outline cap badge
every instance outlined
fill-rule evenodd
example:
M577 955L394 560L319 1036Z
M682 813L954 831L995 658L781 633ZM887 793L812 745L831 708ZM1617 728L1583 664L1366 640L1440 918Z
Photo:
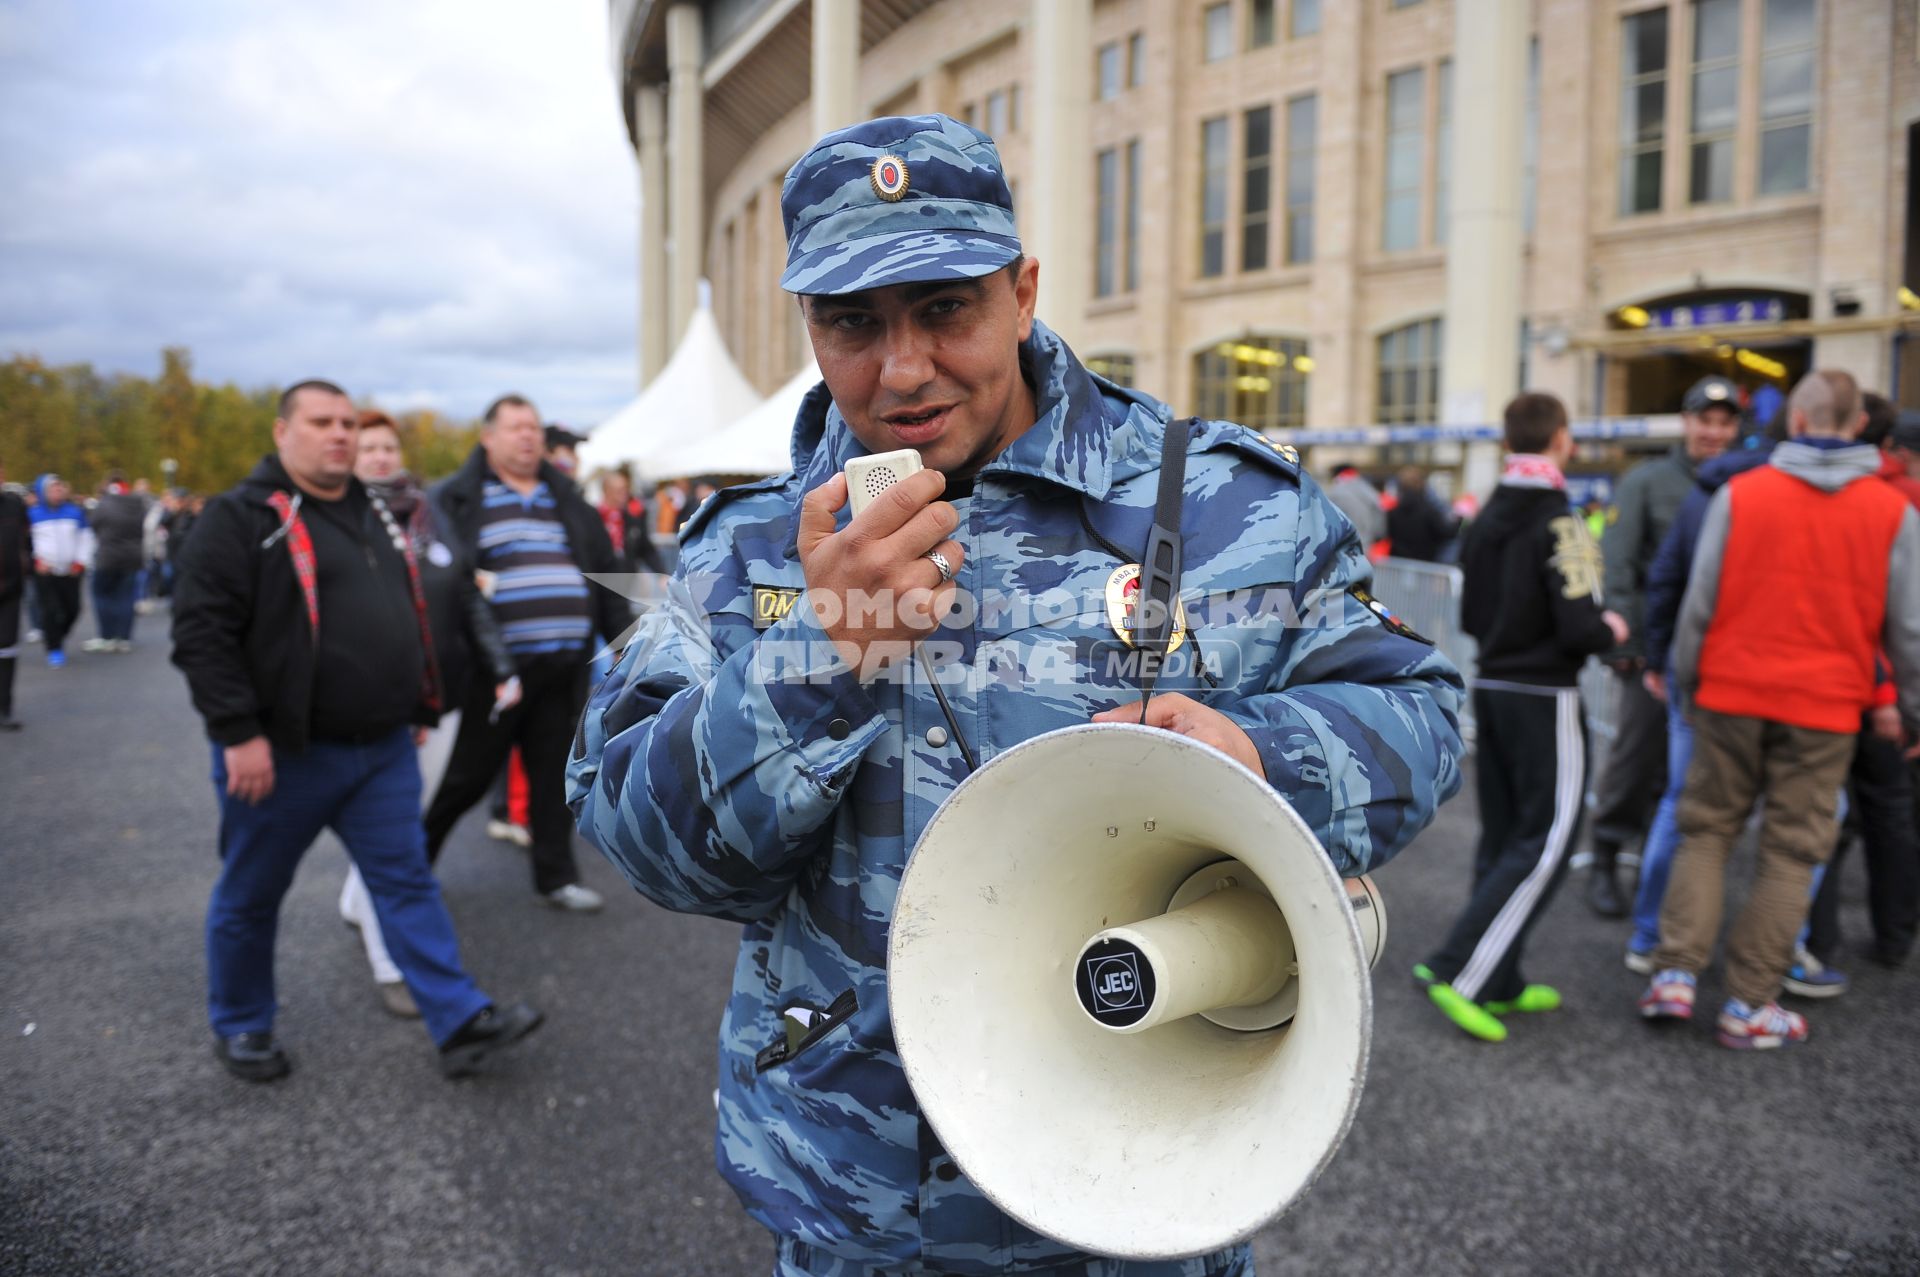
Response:
M908 192L909 176L905 161L896 155L881 155L874 161L870 171L870 182L878 197L888 202L897 202Z

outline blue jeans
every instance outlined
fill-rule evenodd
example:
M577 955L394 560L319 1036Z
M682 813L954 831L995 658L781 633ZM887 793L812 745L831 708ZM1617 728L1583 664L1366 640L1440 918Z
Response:
M1673 858L1680 841L1677 812L1693 750L1693 730L1679 710L1677 689L1669 672L1667 710L1668 738L1668 772L1666 789L1644 842L1639 881L1633 913L1634 931L1628 947L1636 952L1651 952L1659 943L1659 918Z
M131 640L135 621L138 573L133 571L95 570L91 579L97 633L100 638L108 640Z
M210 1025L219 1036L272 1029L276 1009L273 961L279 906L303 854L326 827L335 830L366 883L386 942L436 1044L442 1044L490 1002L461 967L453 925L428 866L420 809L422 781L410 732L403 728L370 745L315 742L302 754L274 753L274 791L257 806L228 795L223 747L212 743L212 777L221 812L219 847L223 868L213 892L206 925Z

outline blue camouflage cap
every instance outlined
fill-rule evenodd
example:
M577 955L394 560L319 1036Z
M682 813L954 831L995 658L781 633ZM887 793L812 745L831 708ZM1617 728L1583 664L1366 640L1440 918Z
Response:
M1009 190L996 146L986 134L943 114L874 119L833 132L818 141L788 172L782 188L781 209L788 242L788 262L780 281L782 288L796 294L837 295L897 284L984 276L1011 263L1021 253Z

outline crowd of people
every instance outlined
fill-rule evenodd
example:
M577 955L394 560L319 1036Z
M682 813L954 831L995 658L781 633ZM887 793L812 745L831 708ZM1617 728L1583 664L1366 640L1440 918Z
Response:
M1589 657L1602 656L1615 678L1616 731L1591 806L1587 904L1603 918L1633 917L1624 964L1650 980L1637 1008L1652 1023L1687 1021L1720 933L1727 863L1751 819L1758 822L1753 886L1726 939L1726 996L1715 1023L1719 1042L1733 1049L1771 1049L1807 1041L1807 1018L1777 1001L1783 993L1816 1000L1843 994L1835 859L1857 835L1865 850L1874 961L1892 968L1911 955L1920 911L1920 414L1903 414L1838 370L1807 374L1764 428L1743 414L1735 385L1709 376L1686 392L1681 443L1626 475L1600 545L1565 497L1564 467L1574 448L1563 408L1548 396L1523 395L1506 410L1507 473L1464 539L1462 627L1481 644L1474 688L1482 833L1470 902L1441 948L1414 969L1434 1004L1468 1034L1504 1041L1508 1012L1557 1009L1559 993L1520 974L1525 940L1560 881L1586 809L1586 731L1576 677Z
M1471 494L1463 494L1446 504L1430 490L1428 473L1420 466L1401 466L1379 486L1354 465L1342 465L1333 472L1327 486L1328 497L1353 525L1370 558L1376 561L1389 557L1416 562L1451 563L1458 561L1460 532L1478 511L1478 503Z
M50 668L67 669L67 641L90 598L97 635L81 645L86 652L130 652L137 616L170 604L175 654L213 743L223 869L208 916L210 1011L219 1058L239 1077L283 1077L291 1063L273 1037L273 940L278 902L304 849L329 823L341 833L354 860L339 902L343 918L359 930L383 1004L396 1015L425 1019L449 1074L461 1074L538 1023L538 1013L518 1003L498 1010L466 980L429 868L458 819L494 789L489 833L527 848L536 897L562 912L594 912L605 902L579 881L562 774L594 653L631 626L630 592L596 587L588 579L664 570L650 512L620 470L600 476L604 499L594 506L571 480L577 436L543 421L529 400L509 394L487 410L480 443L462 469L430 489L407 470L398 426L378 409L357 410L331 383L308 381L283 395L273 453L238 488L209 500L109 473L84 505L58 476L42 475L29 490L0 489L0 730L21 730L11 697L20 641L43 644ZM412 732L447 715L453 755L423 819Z
M145 478L130 485L120 471L107 472L94 496L80 502L60 475L42 474L28 487L9 484L0 466L0 731L20 731L24 723L14 715L13 695L20 644L43 645L49 668L67 668L67 643L91 601L95 634L80 644L85 653L130 653L138 616L148 612L171 591L170 547L181 544L204 502L187 492L172 489L156 496Z

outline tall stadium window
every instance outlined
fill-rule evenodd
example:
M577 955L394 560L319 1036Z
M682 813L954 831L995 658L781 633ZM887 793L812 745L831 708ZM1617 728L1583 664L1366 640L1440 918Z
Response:
M1268 266L1272 199L1272 109L1263 106L1246 111L1243 118L1243 191L1241 241L1242 254L1241 269L1248 271L1264 269Z
M1429 424L1437 419L1441 344L1443 335L1442 320L1437 318L1415 322L1380 335L1377 341L1377 377L1376 420L1382 424Z
M1096 190L1095 297L1109 297L1116 291L1120 186L1120 155L1117 148L1106 148L1096 154Z
M1452 110L1453 68L1450 60L1442 60L1437 67L1436 98L1435 191L1433 222L1433 241L1440 244L1446 243L1450 213L1450 173L1452 153Z
M1088 357L1084 362L1089 371L1119 386L1130 388L1135 385L1135 360L1131 354L1105 354Z
M1668 11L1663 7L1629 15L1622 20L1622 81L1619 174L1621 215L1659 211L1662 201L1662 181L1668 77Z
M995 90L986 96L986 125L985 132L991 137L998 139L1005 137L1009 130L1008 95L1004 90Z
M1250 49L1273 45L1275 39L1276 29L1275 0L1250 0L1248 41Z
M1724 202L1732 199L1735 135L1739 120L1740 39L1740 0L1695 0L1690 134L1689 199L1694 204Z
M1315 156L1317 141L1317 95L1308 94L1290 100L1287 105L1286 262L1297 265L1312 261L1314 249Z
M1129 292L1135 291L1138 283L1138 256L1140 208L1141 143L1136 139L1127 142L1126 149L1123 288Z
M1816 36L1814 0L1766 0L1764 12L1761 81L1761 118L1759 194L1766 195L1809 190Z
M1424 112L1425 68L1414 68L1389 75L1387 83L1387 124L1383 211L1383 247L1389 251L1409 249L1418 245L1424 158Z
M1117 98L1122 90L1122 50L1118 40L1100 46L1097 53L1097 100L1106 101Z
M1144 33L1136 32L1128 38L1128 87L1138 87L1144 83L1146 70L1146 50Z
M1204 58L1208 63L1231 57L1234 48L1232 16L1232 7L1230 3L1218 3L1208 7L1203 13L1204 33Z
M1249 336L1219 344L1194 356L1197 413L1203 418L1230 420L1261 430L1304 426L1309 380L1313 365L1305 339L1271 336Z
M1202 121L1202 164L1200 276L1215 277L1224 273L1228 190L1228 121L1225 116Z
M1321 0L1294 0L1289 15L1289 34L1292 39L1318 34L1321 28Z

